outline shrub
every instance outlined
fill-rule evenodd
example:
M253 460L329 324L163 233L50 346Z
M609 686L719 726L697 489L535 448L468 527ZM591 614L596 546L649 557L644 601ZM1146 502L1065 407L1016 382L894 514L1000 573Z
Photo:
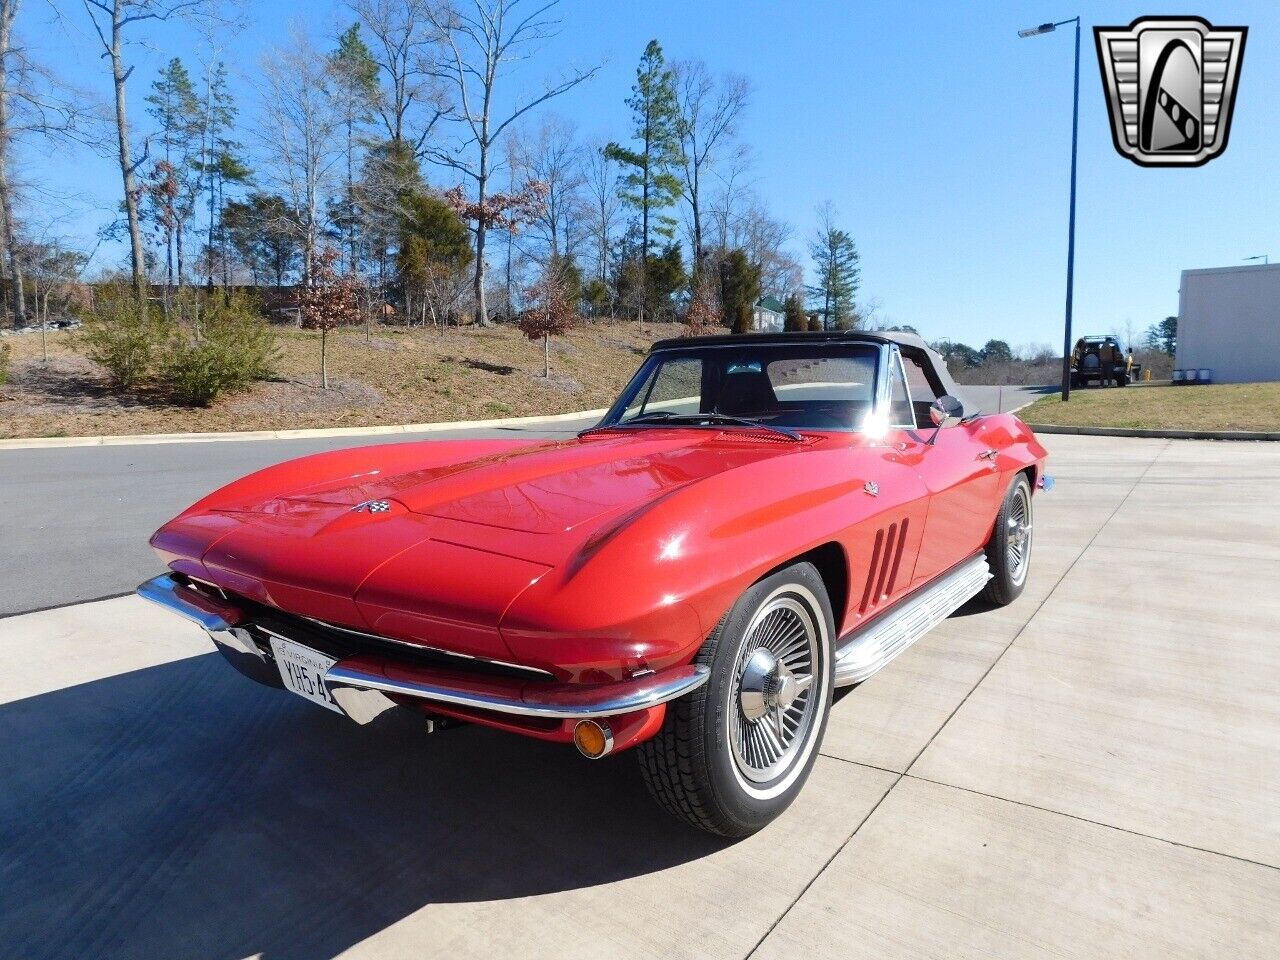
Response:
M123 389L133 388L151 372L157 355L169 335L169 326L152 315L145 305L140 305L128 287L121 285L101 290L90 312L86 315L77 341L87 356L108 370L117 385Z
M160 360L160 377L178 403L191 406L207 406L221 394L243 389L254 381L270 377L277 350L274 334L258 314L249 298L239 295L222 296L214 295L203 306L203 315L193 332L174 331L165 346Z
M0 386L3 386L8 380L10 373L10 366L12 354L12 349L9 343L0 343Z

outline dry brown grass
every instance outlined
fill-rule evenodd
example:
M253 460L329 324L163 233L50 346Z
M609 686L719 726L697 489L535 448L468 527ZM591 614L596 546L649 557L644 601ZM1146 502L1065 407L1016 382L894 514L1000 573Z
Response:
M39 335L5 337L13 347L12 377L0 390L0 438L340 427L450 421L562 413L607 406L632 374L653 340L679 335L684 328L675 324L646 324L643 335L634 321L584 323L566 336L552 339L552 377L542 377L542 341L530 342L514 327L451 329L442 336L437 330L381 328L367 344L363 330L345 329L330 334L329 359L332 390L320 390L318 333L287 328L280 330L281 356L274 379L218 400L206 410L177 406L157 391L120 392L112 389L102 370L75 351L72 333L49 333L49 365L42 364Z
M1280 383L1260 383L1198 386L1163 386L1073 390L1069 402L1063 404L1057 395L1042 398L1018 413L1024 421L1033 425L1095 426L1152 429L1229 430L1280 432Z

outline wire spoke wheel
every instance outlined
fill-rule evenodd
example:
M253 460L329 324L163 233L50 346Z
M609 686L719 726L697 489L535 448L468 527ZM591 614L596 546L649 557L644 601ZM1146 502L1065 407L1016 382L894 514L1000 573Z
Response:
M1006 552L1009 575L1013 583L1019 584L1024 580L1028 567L1032 541L1032 520L1030 500L1025 486L1019 486L1013 490L1006 523Z
M822 637L813 612L797 595L786 593L777 595L759 609L748 626L739 649L728 702L729 738L735 764L743 777L756 784L766 784L786 774L802 750L818 712L816 706L815 671L821 668L819 646Z

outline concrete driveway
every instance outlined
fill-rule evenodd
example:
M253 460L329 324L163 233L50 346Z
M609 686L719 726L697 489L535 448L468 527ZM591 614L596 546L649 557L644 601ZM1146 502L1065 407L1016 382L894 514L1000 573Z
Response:
M469 727L429 737L407 716L364 729L282 693L256 687L227 668L199 632L130 597L0 619L0 956L233 958L583 957L1150 958L1280 956L1280 591L1280 509L1274 498L1280 446L1048 436L1058 489L1038 499L1032 578L1022 599L1000 611L967 608L835 706L823 753L801 798L775 825L742 843L728 844L684 828L651 805L629 755L591 765L565 749Z

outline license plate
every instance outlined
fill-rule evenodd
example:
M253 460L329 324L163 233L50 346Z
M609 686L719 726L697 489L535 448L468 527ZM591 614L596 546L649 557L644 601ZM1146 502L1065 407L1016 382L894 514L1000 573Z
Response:
M292 692L314 703L339 713L344 713L331 698L322 680L327 671L337 660L301 644L272 635L270 639L272 649L284 686Z

